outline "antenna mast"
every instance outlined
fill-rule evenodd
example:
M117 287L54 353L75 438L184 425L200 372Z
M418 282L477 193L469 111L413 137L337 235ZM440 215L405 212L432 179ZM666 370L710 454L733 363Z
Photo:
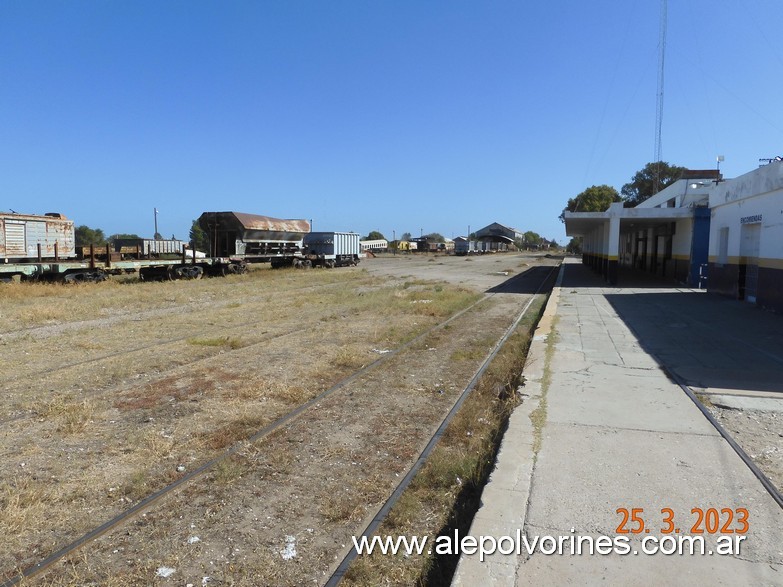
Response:
M655 172L653 180L654 193L659 192L660 176L660 164L662 157L662 142L661 137L663 113L665 52L667 29L667 24L668 0L661 0L660 13L659 36L659 56L658 69L657 92L656 119L655 150L654 163L655 161Z

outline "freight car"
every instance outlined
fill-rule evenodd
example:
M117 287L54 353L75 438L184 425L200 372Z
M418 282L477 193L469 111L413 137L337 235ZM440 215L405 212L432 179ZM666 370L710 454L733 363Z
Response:
M109 245L103 246L75 247L75 224L60 214L50 213L43 216L11 213L0 214L0 281L9 281L16 277L25 280L60 281L66 282L89 281L102 281L110 274L138 272L142 280L159 279L197 278L205 274L241 273L245 267L243 261L226 258L199 258L182 246L180 241L161 241L145 250L145 241L137 242L134 253L124 254L120 251L112 251ZM165 249L170 251L179 250L179 255L157 253Z
M361 252L358 233L345 232L311 232L310 222L302 219L281 219L238 212L204 212L198 220L199 225L209 238L211 255L239 259L247 263L269 262L275 268L290 266L301 268L316 266L329 267L355 265L359 262Z
M303 239L303 257L313 266L323 266L329 268L340 266L356 265L360 260L360 234L350 232L312 232L305 235Z
M310 232L310 223L306 220L288 220L238 212L205 212L198 218L198 224L207 235L210 243L209 255L215 257L228 257L250 263L269 262L275 267L295 265L302 252L302 243L304 235Z
M76 257L74 223L61 214L57 213L48 213L43 216L11 213L1 213L0 218L0 262L7 264L23 262L33 259L38 261L51 260L57 261L71 259Z

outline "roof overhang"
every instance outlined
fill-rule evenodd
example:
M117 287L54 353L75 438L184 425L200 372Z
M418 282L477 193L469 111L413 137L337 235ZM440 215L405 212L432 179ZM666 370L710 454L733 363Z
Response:
M484 242L502 242L511 244L515 241L511 238L506 236L494 234L490 234L492 235L487 235L477 236L477 240Z
M672 222L693 217L694 208L626 208L614 207L604 212L565 212L564 217L567 236L583 236L592 232L609 222L612 217L619 217L621 230L641 229L654 227L663 223Z

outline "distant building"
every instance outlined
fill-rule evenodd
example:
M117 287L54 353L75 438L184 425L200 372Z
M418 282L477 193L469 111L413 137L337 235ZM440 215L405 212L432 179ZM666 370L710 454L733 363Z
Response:
M505 226L496 222L474 232L475 240L484 243L485 250L495 251L498 250L505 250L514 245L515 240L520 240L524 238L524 233L516 229Z

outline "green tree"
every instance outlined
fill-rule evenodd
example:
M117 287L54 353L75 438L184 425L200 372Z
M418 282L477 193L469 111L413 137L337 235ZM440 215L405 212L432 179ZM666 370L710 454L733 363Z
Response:
M368 235L362 240L386 240L384 236L381 232L377 231L370 231Z
M523 238L524 244L526 248L532 248L537 247L541 244L542 238L539 234L532 231L525 231Z
M140 239L141 237L136 234L121 233L117 233L110 236L108 239L109 242L113 242L117 240L128 239Z
M622 199L615 188L607 185L594 186L588 188L573 198L569 199L567 205L559 217L561 221L565 221L565 212L601 212L607 210L612 203L622 201Z
M445 243L445 237L438 233L431 233L423 236L429 242Z
M572 237L570 241L566 247L566 252L573 254L581 254L582 250L582 236L578 237Z
M209 251L209 239L207 234L199 225L197 220L193 220L189 235L189 242L192 249L204 252Z
M410 241L412 237L411 233L409 232L405 232L401 235L400 240L403 241Z
M102 245L106 245L106 237L101 229L92 229L85 225L81 225L75 228L75 236L76 246Z
M687 168L671 165L666 162L660 161L648 163L632 177L631 182L624 185L621 189L621 193L624 197L625 207L633 207L643 202L656 193L678 180ZM657 191L656 188L656 178L657 180Z

